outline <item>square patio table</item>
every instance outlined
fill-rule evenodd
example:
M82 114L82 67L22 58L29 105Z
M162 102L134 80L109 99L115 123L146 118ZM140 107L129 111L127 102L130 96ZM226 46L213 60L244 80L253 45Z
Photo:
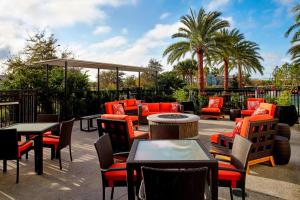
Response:
M16 129L18 134L21 135L28 135L26 136L33 135L37 135L34 139L35 157L35 170L38 175L42 175L43 173L43 142L42 137L43 139L43 133L53 129L54 128L60 124L58 123L18 123L12 125L8 127L5 128L10 129Z
M128 196L128 200L132 200L135 199L134 189L134 185L133 174L135 169L137 173L137 180L140 184L141 176L141 167L145 166L157 168L194 168L207 167L210 171L210 185L211 199L216 200L218 199L218 162L209 152L199 140L191 139L186 139L182 140L134 140L134 141L127 160L127 176Z

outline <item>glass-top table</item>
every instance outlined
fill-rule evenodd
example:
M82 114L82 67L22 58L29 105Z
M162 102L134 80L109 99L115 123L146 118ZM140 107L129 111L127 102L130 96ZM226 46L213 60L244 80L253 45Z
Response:
M135 199L134 192L134 181L133 174L135 170L137 173L137 183L140 183L141 177L141 167L144 166L159 168L192 168L207 167L211 171L210 176L211 199L217 199L218 195L218 165L217 161L209 152L203 145L200 140L184 139L185 140L134 140L133 144L130 151L127 161L127 175L128 195L128 199L131 200Z
M135 160L165 160L163 161L172 160L207 160L209 159L206 153L199 145L196 140L152 140L148 141L139 141L134 159Z
M55 129L59 124L60 123L18 123L12 125L8 127L5 128L10 129L17 129L17 133L20 135L35 135L34 139L35 157L35 170L39 176L40 175L43 174L43 143L42 138L43 133L47 132L47 131Z

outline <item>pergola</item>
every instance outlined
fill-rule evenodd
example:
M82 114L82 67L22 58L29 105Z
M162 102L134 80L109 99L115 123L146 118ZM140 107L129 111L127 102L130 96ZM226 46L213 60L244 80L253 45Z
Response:
M117 95L119 98L119 71L136 72L138 72L138 86L140 89L140 73L143 72L150 72L148 71L155 73L156 79L156 90L157 88L157 79L158 71L156 70L151 69L143 67L127 65L119 64L107 63L101 62L89 61L73 59L53 59L49 60L44 60L33 63L36 65L42 65L46 67L46 80L47 84L46 86L48 89L49 71L49 66L53 66L64 67L64 96L66 100L67 94L67 79L68 75L67 70L68 72L68 67L79 68L97 69L98 71L97 82L97 87L98 93L100 90L100 69L111 70L116 70L116 83ZM66 105L66 101L64 101L65 103Z

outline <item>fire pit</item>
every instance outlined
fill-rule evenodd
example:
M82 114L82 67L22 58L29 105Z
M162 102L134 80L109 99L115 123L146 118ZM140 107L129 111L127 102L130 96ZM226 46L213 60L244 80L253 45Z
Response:
M149 126L153 125L166 124L174 124L179 125L179 138L181 139L186 138L190 138L198 135L198 124L199 116L191 114L175 113L165 113L163 114L157 114L149 115L147 118L149 122Z

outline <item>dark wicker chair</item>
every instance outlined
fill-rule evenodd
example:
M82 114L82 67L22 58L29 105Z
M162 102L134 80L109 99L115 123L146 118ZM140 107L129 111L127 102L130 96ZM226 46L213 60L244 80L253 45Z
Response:
M231 200L233 199L232 190L232 188L241 188L242 192L242 196L243 200L245 199L245 186L246 174L248 163L249 158L252 146L252 142L251 142L245 138L239 135L236 135L234 141L232 150L231 154L225 154L222 152L214 152L211 154L218 155L222 155L229 156L230 158L230 163L219 163L219 167L218 176L219 186L224 187L228 187L230 188L230 192ZM226 160L221 160L227 162L229 162Z
M183 112L186 113L192 114L196 114L196 110L193 102L181 102L181 104L183 107Z
M150 139L179 139L179 125L171 125L165 124L167 125L162 124L158 125L152 125L151 123L150 128Z
M135 133L141 133L136 135L135 136L134 138L130 138L128 123L126 120L109 119L103 118L98 118L97 121L99 137L105 134L109 134L112 145L113 151L114 153L131 151L130 150L131 146L134 139L148 139L149 136L147 132L137 131L132 131Z
M69 146L69 148L70 158L72 162L71 140L71 138L73 126L75 119L72 119L68 121L63 121L60 126L59 136L52 135L48 135L43 137L43 146L46 147L51 148L51 159L53 159L55 157L59 159L60 170L61 169L62 171L61 154L61 150L66 147Z
M53 122L59 122L59 115L55 114L37 114L37 118L36 122L46 122L44 123ZM51 131L45 133L44 135L46 135L50 133L56 135L60 134L59 133L59 126L58 126Z
M182 200L186 199L191 200L201 200L206 199L205 190L206 186L207 174L207 168L183 169L158 169L146 167L142 167L143 181L140 188L139 195L140 199L149 200Z
M96 149L99 161L102 183L102 199L105 200L105 188L108 187L112 187L111 194L111 199L113 199L114 187L117 186L126 186L127 184L126 169L126 162L120 163L115 163L114 160L114 156L121 155L128 156L128 152L124 152L116 154L113 154L113 151L111 143L109 136L106 134L101 136L95 144L94 144Z
M17 171L16 176L16 183L20 182L19 181L19 160L23 154L27 153L31 150L33 146L33 142L32 141L22 142L18 142L18 137L16 129L0 129L0 160L3 160L3 172L7 172L7 160L16 160Z

